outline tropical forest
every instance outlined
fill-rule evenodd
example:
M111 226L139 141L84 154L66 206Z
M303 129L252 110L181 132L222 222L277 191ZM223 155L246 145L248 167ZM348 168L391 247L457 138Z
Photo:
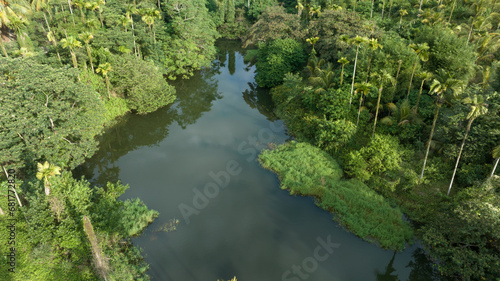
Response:
M500 2L493 0L0 0L0 281L175 280L290 281L313 280L368 281L500 281Z

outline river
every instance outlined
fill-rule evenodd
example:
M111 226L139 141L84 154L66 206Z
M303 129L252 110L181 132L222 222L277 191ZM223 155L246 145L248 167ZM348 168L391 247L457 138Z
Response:
M120 199L139 197L149 208L159 211L159 218L132 242L143 250L146 260L150 265L149 274L152 280L205 281L227 280L235 276L241 281L313 280L318 281L353 281L438 280L420 245L410 246L402 252L387 251L360 239L334 222L331 214L316 207L312 198L291 196L279 187L278 176L258 165L256 152L271 143L282 143L289 139L283 124L273 113L273 105L267 91L257 88L254 81L255 67L243 62L243 51L235 41L218 41L218 59L214 61L213 67L199 71L189 80L175 81L178 99L173 105L144 116L127 115L100 138L100 151L76 171L95 184L103 185L108 181L120 181L131 186ZM154 231L172 220L179 220L175 232Z

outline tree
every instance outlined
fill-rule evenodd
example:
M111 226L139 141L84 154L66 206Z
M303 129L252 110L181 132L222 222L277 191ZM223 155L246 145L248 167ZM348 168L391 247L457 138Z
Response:
M85 16L83 10L85 8L85 4L86 4L85 0L73 0L74 5L77 6L80 11L82 20L82 23L85 23Z
M399 11L400 17L400 21L399 23L401 29L402 21L403 16L408 15L408 13L406 9L400 9Z
M53 68L49 66L40 64L30 59L16 58L18 59L0 58L0 97L0 116L16 116L16 118L0 118L0 140L0 165L8 165L15 168L21 168L25 166L26 157L29 156L31 162L42 160L72 169L83 163L86 158L91 157L98 147L95 137L102 130L104 106L96 94L94 90L78 81L78 70L71 68Z
M73 63L74 68L78 68L77 60L75 52L75 49L78 48L82 47L82 46L81 42L76 39L72 36L68 36L67 38L63 38L60 42L62 44L63 48L69 48L70 52L72 57Z
M357 62L358 55L360 46L366 43L367 42L367 38L365 37L356 36L356 37L349 39L348 43L352 45L356 45L356 53L354 66L352 83L350 95L350 99L349 104L350 106L352 102L353 89L354 90L355 77Z
M471 127L473 121L480 116L486 114L488 110L487 105L484 101L483 96L474 95L472 98L468 97L462 101L466 104L471 104L471 109L467 116L468 122L465 133L459 152L452 177L447 194L449 196L453 183L460 159L466 139Z
M380 103L382 93L384 85L390 82L393 86L395 82L394 76L393 78L386 70L382 70L380 74L378 73L373 73L372 77L373 77L374 84L378 86L379 87L378 94L378 95L375 118L374 122L374 126L372 134L372 138L373 137L375 136L375 132L377 121Z
M434 132L437 119L441 106L449 99L457 97L462 93L464 85L463 81L455 79L449 73L442 69L441 68L433 81L430 91L430 94L436 94L436 108L429 138L427 145L426 152L422 169L420 177L420 181L423 178L426 164Z
M374 53L378 48L382 49L384 47L380 44L379 44L377 39L373 38L369 40L368 39L367 44L368 48L371 50L370 55L368 62L367 71L367 76L366 81L367 83L370 71L370 67L373 55L373 51Z
M358 126L359 122L359 118L360 116L363 98L363 97L368 95L370 91L372 86L370 83L363 82L361 83L356 83L355 85L356 89L355 93L358 94L359 92L360 96L360 100L358 113L356 127Z
M424 84L427 80L432 79L433 76L431 72L424 72L426 71L419 73L417 76L422 79L417 100L414 111L416 113L418 112L418 108L420 99Z
M36 178L40 180L44 179L45 191L46 195L50 195L50 185L49 178L61 174L60 172L61 168L55 165L51 164L47 161L46 160L44 164L38 163L37 164L37 169Z
M341 72L341 76L340 85L344 84L343 83L344 69L344 68L347 63L349 63L349 62L346 57L342 57L342 58L338 60L338 64L339 62L342 66Z
M59 53L57 43L57 39L56 39L53 31L49 31L47 34L47 39L54 44L54 47L56 51L58 58L59 62L62 64L61 58Z
M96 73L102 73L103 77L104 76L106 83L108 95L108 99L112 98L111 97L110 90L110 84L108 76L108 72L114 71L113 70L110 63L108 62L107 62L103 64L99 64L98 68L96 69Z
M413 49L416 54L417 54L418 58L414 63L410 80L407 96L407 101L409 98L409 96L411 88L412 82L417 64L419 60L423 61L424 62L428 60L429 58L429 54L428 49L429 51L429 47L426 42L422 44L410 44L409 47Z
M90 32L86 31L80 34L79 33L79 38L84 41L89 58L91 66L92 72L94 72L94 68L92 59L91 50L89 45L90 41L94 38L93 34Z
M314 84L319 86L319 88L315 90L315 93L319 93L327 91L330 88L334 85L334 72L333 72L331 63L328 63L326 69L322 69L318 68L316 72L317 76L310 77L310 81Z
M500 145L498 145L492 150L492 154L493 158L496 158L496 160L490 176L490 177L494 177L493 176L500 160Z
M155 19L160 19L161 15L159 11L154 8L147 8L145 9L140 9L139 12L140 13L142 17L141 16L142 21L148 25L150 33L152 33L153 37L153 42L156 43L156 39L155 35L154 26Z

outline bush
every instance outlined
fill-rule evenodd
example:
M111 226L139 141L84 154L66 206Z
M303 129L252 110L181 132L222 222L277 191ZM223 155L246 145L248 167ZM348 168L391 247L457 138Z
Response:
M281 84L286 73L299 71L305 62L306 56L302 45L293 39L288 38L286 39L277 39L269 43L259 45L258 61L256 65L257 69L256 81L260 87L272 87Z
M167 83L158 69L152 62L145 61L131 56L125 56L117 59L114 67L114 71L110 73L111 81L115 86L114 90L123 95L126 99L128 107L140 114L144 114L152 112L159 108L172 103L175 99L175 88Z

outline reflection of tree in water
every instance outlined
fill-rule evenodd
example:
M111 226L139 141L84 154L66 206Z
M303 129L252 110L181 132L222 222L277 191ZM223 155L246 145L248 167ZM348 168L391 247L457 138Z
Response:
M396 252L394 252L393 256L386 268L384 273L379 273L377 269L376 272L376 280L379 281L398 281L400 280L398 276L395 273L396 269L393 267L394 259L395 261Z
M409 276L408 281L426 281L445 280L440 275L437 269L433 266L433 262L429 259L425 251L421 248L417 248L412 254L413 260L411 260L407 266L412 269Z
M261 88L257 86L256 82L248 83L250 89L246 89L243 93L243 97L245 101L251 108L258 109L261 114L267 117L267 121L268 120L272 122L278 119L274 113L273 114L274 108L274 104L268 89Z

